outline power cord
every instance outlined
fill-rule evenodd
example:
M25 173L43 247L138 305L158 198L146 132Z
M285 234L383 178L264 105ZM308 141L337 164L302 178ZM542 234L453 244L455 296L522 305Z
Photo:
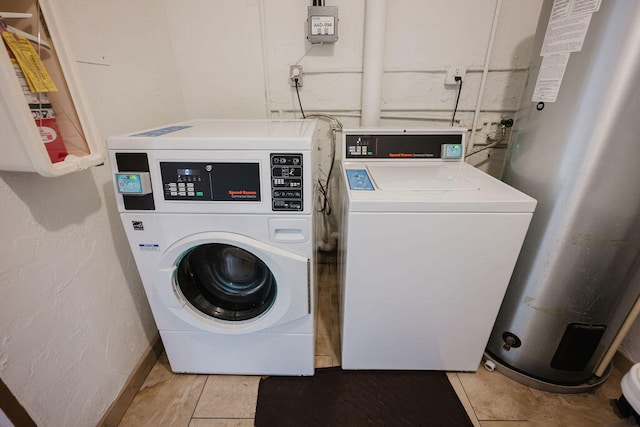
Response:
M458 92L452 119L451 123L452 128L454 126L456 111L457 113L458 105L462 88L462 84L463 84L461 76L455 76L454 79L457 82L459 82L459 85Z
M299 82L297 77L294 78L295 88L296 92L298 101L303 118L306 118L302 105L300 97L299 88Z
M482 148L471 153L465 155L465 159L471 156L486 150L494 147L502 141L502 139L497 141L496 141Z
M337 130L342 130L343 124L336 117L325 114L312 114L305 116L308 118L316 117L325 119L331 122L332 137L331 140L331 156L330 167L325 181L323 184L322 180L318 179L318 185L319 191L322 196L322 207L317 211L323 213L326 215L331 215L332 209L329 194L329 185L334 167L336 152L336 134ZM333 126L335 122L337 126Z
M320 240L319 250L325 252L330 252L334 250L337 243L337 232L330 233L330 221L329 219L333 212L330 197L330 184L336 156L336 148L337 132L343 130L343 124L335 117L327 114L317 113L306 115L306 118L312 118L316 117L330 121L331 139L331 151L330 166L328 171L324 180L318 176L317 183L317 191L320 198L319 202L320 206L315 210L322 214L321 219L321 230L318 231L322 236Z
M317 211L323 213L326 215L330 215L332 211L329 195L329 186L335 161L336 151L336 129L343 129L343 124L336 117L325 114L315 114L305 115L301 101L299 89L299 81L297 77L294 80L294 84L301 113L304 119L313 117L322 118L331 122L332 137L331 142L331 158L330 167L324 184L321 179L318 179L318 185L319 191L322 196L322 207ZM335 128L333 123L338 124Z
M500 143L505 139L506 133L506 128L512 127L514 122L513 119L503 119L500 123L500 128L502 132L501 138L496 140L492 143L480 149L465 155L465 159L471 156L486 150L494 147Z

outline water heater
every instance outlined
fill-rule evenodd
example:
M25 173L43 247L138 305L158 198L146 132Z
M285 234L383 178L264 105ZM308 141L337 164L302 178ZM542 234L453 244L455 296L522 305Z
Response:
M505 166L503 181L539 200L538 205L487 347L487 355L517 377L530 379L529 385L558 385L557 392L596 382L604 357L612 348L640 293L640 126L640 3L636 0L605 0L588 19L577 14L575 23L587 24L586 37L574 41L582 45L581 49L566 53L567 45L549 45L543 42L546 32L559 30L553 25L563 5L599 2L556 2L545 0L534 45L534 54L522 103L517 115ZM550 70L549 64L560 66ZM540 56L546 48L548 55Z

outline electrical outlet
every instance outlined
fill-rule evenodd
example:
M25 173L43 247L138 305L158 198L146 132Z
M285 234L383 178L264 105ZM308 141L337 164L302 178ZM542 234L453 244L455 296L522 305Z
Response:
M291 65L290 67L289 74L289 78L290 86L295 87L296 85L296 81L295 81L297 78L297 84L298 88L303 86L302 75L302 66L300 65Z
M454 79L459 76L463 81L466 74L466 68L461 66L449 66L447 70L445 78L445 85L457 85L460 83Z

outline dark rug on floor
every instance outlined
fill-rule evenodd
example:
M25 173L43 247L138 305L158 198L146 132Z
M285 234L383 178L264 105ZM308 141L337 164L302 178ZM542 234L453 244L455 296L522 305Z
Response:
M315 375L310 377L270 377L260 380L255 421L255 426L361 426L365 425L386 426L427 426L442 427L473 426L444 372L430 371L345 371L337 367L317 369Z

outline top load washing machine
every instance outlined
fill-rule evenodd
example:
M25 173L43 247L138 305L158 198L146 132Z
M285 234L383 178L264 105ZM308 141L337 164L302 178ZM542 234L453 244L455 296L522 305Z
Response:
M339 264L342 365L343 369L389 369L475 371L478 367L536 205L535 200L464 162L465 130L452 128L429 130L352 129L343 131L341 175L341 225Z
M272 375L312 375L314 371L314 332L316 299L313 189L314 185L316 122L309 120L196 120L108 138L109 159L114 173L117 204L126 234L172 369L176 372Z

